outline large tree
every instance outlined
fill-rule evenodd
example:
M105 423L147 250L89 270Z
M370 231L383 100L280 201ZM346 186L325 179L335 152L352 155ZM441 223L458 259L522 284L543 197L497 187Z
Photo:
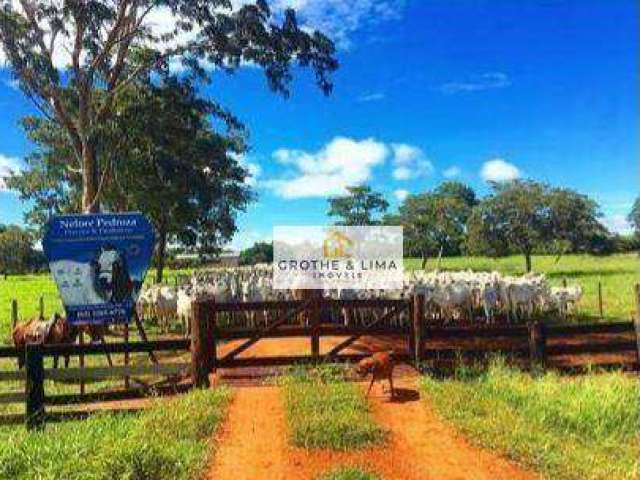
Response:
M537 250L561 252L566 251L588 250L601 239L607 236L606 230L598 221L599 213L597 204L587 197L569 189L552 188L545 184L529 180L515 180L515 181L492 184L493 192L474 209L468 223L468 247L471 252L496 256L505 255L509 253L520 253L524 255L526 272L532 271L531 256Z
M341 218L335 223L338 225L351 225L358 226L375 225L380 223L376 216L385 212L389 205L381 193L372 191L370 187L365 185L353 186L346 187L347 195L333 197L328 200L329 204L328 216L333 217L337 217Z
M115 119L115 104L130 84L157 71L163 71L180 64L191 74L206 78L212 70L232 71L246 62L264 69L270 89L287 95L293 66L312 67L319 88L328 93L332 86L329 76L337 67L334 44L323 33L300 28L294 10L286 9L278 23L264 0L234 9L231 0L77 0L63 2L52 0L0 0L0 46L22 90L44 117L58 124L66 137L71 152L64 166L80 173L82 186L80 202L83 211L99 212L103 187L110 172L100 168L95 146L100 143L101 127ZM164 30L149 20L155 15L171 15L172 27Z
M101 188L104 207L111 211L140 210L151 219L158 234L155 261L158 282L162 280L166 248L169 241L177 241L186 247L197 247L202 254L215 251L236 232L235 219L236 212L243 209L252 196L244 181L248 172L237 163L236 154L241 153L244 145L239 123L213 103L199 97L190 80L167 76L152 82L132 82L113 105L118 120L101 126L100 142L96 144L96 152L103 168L110 172ZM82 177L76 172L65 168L65 162L71 148L62 130L56 123L38 118L26 120L28 136L39 147L27 160L29 167L25 172L8 179L9 186L19 190L23 199L32 201L27 216L33 223L42 223L50 214L76 210L82 189ZM210 115L228 125L226 134L216 133L211 126Z

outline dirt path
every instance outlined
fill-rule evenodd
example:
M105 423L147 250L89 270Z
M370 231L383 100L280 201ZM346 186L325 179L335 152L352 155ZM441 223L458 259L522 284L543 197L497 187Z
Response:
M390 431L390 448L394 453L391 457L402 460L399 476L390 476L385 478L453 480L457 479L490 480L506 479L521 480L538 478L534 474L526 471L493 453L473 446L437 415L424 400L420 399L416 384L417 374L396 379L396 384L398 400L392 401L378 388L370 399L373 414L378 423Z
M389 439L384 446L347 452L337 452L329 450L308 450L292 447L287 444L286 422L279 390L275 387L239 387L229 413L229 417L219 436L219 448L207 477L211 480L288 479L312 480L320 474L340 465L358 465L377 473L385 480L497 480L501 479L528 480L538 478L534 474L525 471L495 454L472 446L451 427L443 422L419 397L416 387L417 375L404 375L396 379L399 396L396 401L390 402L387 394L382 394L380 386L376 386L370 398L374 418L389 431Z
M234 399L230 407L227 420L222 428L218 438L218 449L206 478L212 480L246 480L269 479L277 480L286 479L287 452L285 419L278 388L270 386L236 388Z

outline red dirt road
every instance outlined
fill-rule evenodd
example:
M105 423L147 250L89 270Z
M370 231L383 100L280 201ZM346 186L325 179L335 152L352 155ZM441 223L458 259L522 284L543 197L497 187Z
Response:
M395 383L399 393L398 400L391 402L377 384L369 398L374 419L389 431L388 442L378 447L345 452L326 450L306 450L288 445L286 420L279 389L273 386L248 386L246 381L237 382L237 376L232 376L230 383L239 385L226 422L218 435L218 449L206 477L209 480L283 480L287 479L312 480L320 474L342 465L358 465L377 473L385 480L464 480L535 479L537 475L526 471L493 453L473 446L436 415L425 399L420 399L416 385L417 373L403 366L399 368ZM305 353L309 343L282 340L259 342L249 355L281 355ZM221 372L220 381L225 381L230 372ZM366 348L364 342L353 346L358 350Z

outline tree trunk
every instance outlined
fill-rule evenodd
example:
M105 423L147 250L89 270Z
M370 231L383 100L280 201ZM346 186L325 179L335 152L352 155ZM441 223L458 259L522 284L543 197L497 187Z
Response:
M159 225L158 234L159 235L156 256L156 283L162 283L163 279L163 272L165 264L166 246L167 237L166 226L164 222Z
M427 254L423 252L421 256L422 260L421 264L421 268L423 271L426 267L428 258Z
M82 150L82 181L83 185L82 206L84 213L96 213L100 211L100 203L97 197L99 186L99 171L94 147L88 143L83 143Z
M531 264L531 253L529 252L525 252L526 270L527 273L531 272L532 265Z

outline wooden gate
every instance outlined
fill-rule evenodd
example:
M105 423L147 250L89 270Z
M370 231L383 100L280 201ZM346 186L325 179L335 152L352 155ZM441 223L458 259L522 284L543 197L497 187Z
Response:
M423 342L414 342L416 328L390 328L383 325L390 319L412 308L412 302L408 299L389 300L383 299L359 300L340 300L328 299L311 294L302 300L267 302L235 303L216 303L212 301L198 301L193 304L192 313L192 369L193 379L196 386L209 386L208 374L218 368L261 366L278 366L329 361L333 362L356 361L367 355L363 354L348 354L343 351L363 336L398 334L408 335L410 345L418 345L420 349ZM310 354L306 355L239 358L239 355L264 338L308 337L310 344ZM284 312L275 322L263 328L241 329L219 329L216 324L216 317L223 312L250 312L253 311L277 311ZM365 325L354 326L323 323L323 313L334 309L347 310L363 309L383 309L384 313ZM326 353L320 354L320 337L329 335L348 337ZM221 357L217 356L217 341L244 339L242 343ZM305 318L304 324L290 325L295 318ZM408 357L408 354L398 353L399 357ZM425 304L421 295L422 302L417 302L418 306ZM423 308L416 311L420 316ZM409 326L417 322L410 321Z

